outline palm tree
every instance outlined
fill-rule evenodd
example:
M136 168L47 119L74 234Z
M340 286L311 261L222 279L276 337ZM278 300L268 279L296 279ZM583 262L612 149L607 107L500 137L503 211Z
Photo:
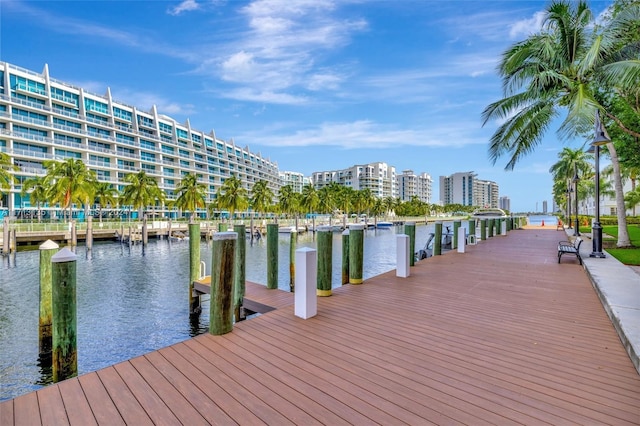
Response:
M318 190L318 207L321 213L325 213L332 214L336 207L335 192L331 184L323 187Z
M310 214L316 212L319 205L319 197L318 192L312 184L306 184L303 188L301 193L300 204L306 213Z
M183 210L191 212L191 220L193 220L197 208L201 207L205 207L206 201L206 186L198 182L196 174L187 173L183 178L177 188L177 197L174 205Z
M270 189L267 182L263 180L259 180L261 181L255 182L251 190L251 194L249 202L252 209L258 213L262 213L267 212L270 208L272 204L274 195L273 191Z
M11 163L11 159L8 154L0 151L0 196L4 191L8 191L11 187L12 182L13 183L15 179L13 175L9 172L11 171L19 169Z
M515 44L505 52L499 65L499 73L502 78L505 97L487 106L482 114L484 125L490 120L504 120L490 140L489 154L494 164L503 155L510 155L505 169L512 170L520 159L534 150L540 144L544 134L561 109L568 112L558 131L561 139L588 135L593 126L597 109L610 114L597 99L596 88L601 86L612 95L618 86L632 87L632 80L637 85L640 63L614 59L625 47L616 36L624 26L628 32L638 22L628 17L640 16L640 7L637 3L627 8L602 29L601 34L589 33L593 19L586 1L571 2L567 0L553 1L548 8L543 31ZM627 231L624 207L618 210L618 247L630 246L630 239ZM619 167L613 144L606 144L615 168ZM618 204L622 199L622 185L616 184ZM593 84L598 77L601 84Z
M242 182L239 178L232 176L224 181L222 187L218 190L217 197L218 208L220 208L229 210L230 214L230 219L232 222L236 211L246 209L248 206L247 190L242 187Z
M292 214L296 212L297 206L297 202L295 194L291 185L285 185L280 188L278 196L278 207L281 212L287 214Z
M139 211L139 217L143 217L144 209L148 206L156 203L156 201L163 202L165 198L165 194L159 187L155 178L147 174L143 169L134 174L127 174L123 180L127 183L122 192L122 204L131 206Z
M46 180L47 185L50 186L50 200L54 203L59 203L63 209L67 209L69 214L67 216L70 221L72 217L72 206L74 202L81 204L86 205L89 198L97 181L96 176L94 171L88 169L80 159L68 158L61 162L49 160L43 162L44 167L47 169Z
M581 179L580 183L585 186L585 176L591 175L593 168L591 163L593 156L582 149L573 149L566 147L558 153L558 161L551 166L548 172L552 173L554 182L561 182L564 184L556 186L555 201L566 206L566 202L561 203L562 200L568 201L566 198L566 190L571 188L571 182L577 172ZM581 198L587 194L583 193L580 197Z
M98 182L95 188L94 195L94 200L98 205L98 211L100 223L102 223L102 211L103 207L108 205L113 206L117 204L118 196L117 198L118 193L115 188L113 188L111 184L107 182Z
M47 201L49 197L50 188L48 184L45 176L34 176L36 177L29 178L25 180L22 186L22 196L29 194L30 203L36 203L38 212L38 222L40 223L42 218L41 211L41 205Z

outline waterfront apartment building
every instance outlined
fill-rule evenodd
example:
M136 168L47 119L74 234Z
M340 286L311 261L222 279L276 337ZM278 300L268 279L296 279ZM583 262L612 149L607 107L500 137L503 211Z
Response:
M94 170L99 181L109 183L118 190L123 189L125 175L143 170L155 179L169 200L175 199L175 190L184 175L189 173L196 174L199 182L205 185L207 202L213 201L218 190L227 178L234 176L240 179L244 188L250 190L255 182L265 179L275 194L279 191L280 179L277 164L248 149L217 138L212 130L208 133L192 128L188 120L183 125L168 116L159 113L154 105L149 112L113 100L109 88L104 96L89 93L83 89L50 77L47 64L41 74L28 70L0 61L0 150L7 153L18 170L14 173L17 180L1 201L6 213L19 216L24 211L35 208L27 196L21 196L22 182L31 177L44 175L43 160L81 159L89 169ZM175 216L176 212L171 211L164 206L155 206L159 214Z
M466 206L473 206L485 208L498 208L499 204L499 187L496 182L478 179L474 172L461 172L455 173L449 176L439 176L440 196L440 200L443 205L452 204L460 204Z
M310 179L299 172L285 171L280 171L279 173L281 186L290 185L295 193L302 193L302 189L306 184L310 183Z
M398 197L403 201L410 201L415 196L421 201L427 203L431 203L432 191L432 179L430 175L424 172L419 175L414 174L413 170L405 170L397 177L398 185Z
M379 162L361 165L355 165L347 169L327 171L312 172L311 180L316 190L318 190L334 182L340 185L349 187L355 190L360 190L369 189L374 197L381 198L392 197L397 199L397 179L395 168L383 162Z
M506 196L503 196L499 198L499 208L506 211L511 211L510 204L510 197Z

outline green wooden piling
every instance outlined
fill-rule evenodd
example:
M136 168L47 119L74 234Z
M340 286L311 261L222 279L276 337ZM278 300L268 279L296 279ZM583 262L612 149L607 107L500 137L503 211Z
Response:
M290 292L295 292L295 256L297 233L297 225L296 229L291 231L290 235L289 256L289 272L290 276L289 278L290 288Z
M513 220L511 217L507 217L506 220L506 227L507 233L511 231L512 231L513 227Z
M363 284L363 267L364 235L364 225L356 224L349 225L349 284Z
M267 289L278 289L278 223L271 223L266 225L267 229Z
M459 229L461 225L461 221L456 219L453 223L453 233L452 246L452 250L457 249L458 245L458 235Z
M243 300L245 295L246 287L246 227L243 223L238 225L234 225L234 231L238 236L236 244L235 259L235 263L234 298L235 296L234 307L236 322L244 319L243 310Z
M495 220L494 218L495 230L495 234L496 236L501 235L501 229L502 219L498 218L496 218Z
M349 230L347 229L342 232L342 271L341 284L343 285L348 284L349 280Z
M494 232L495 220L493 219L488 219L488 238L492 238L494 236Z
M332 295L332 248L333 232L329 226L322 226L318 228L317 237L317 296L326 297Z
M215 335L223 335L233 330L234 300L235 262L235 257L237 233L233 232L218 232L213 237L211 282L210 297L210 318L209 333Z
M488 220L486 219L481 219L480 222L481 232L480 239L482 240L486 240L487 238L487 232Z
M469 235L473 235L475 239L476 231L476 224L475 219L471 219L468 221L469 231Z
M406 222L404 226L404 233L409 236L409 262L410 266L415 266L415 255L413 255L415 252L416 227L415 222Z
M65 247L51 257L52 265L52 353L53 381L57 382L77 376L77 328L76 305L76 255Z
M39 320L39 351L40 355L51 355L52 347L52 271L51 257L58 251L59 247L55 242L48 240L39 247Z
M435 224L434 234L433 255L441 255L442 253L442 229L443 225L441 221L436 221Z
M200 227L199 223L191 223L188 225L189 239L189 256L190 274L188 290L189 288L189 314L193 316L198 314L201 312L200 297L194 294L194 281L195 281L203 277L200 276L200 263L201 259L200 242Z

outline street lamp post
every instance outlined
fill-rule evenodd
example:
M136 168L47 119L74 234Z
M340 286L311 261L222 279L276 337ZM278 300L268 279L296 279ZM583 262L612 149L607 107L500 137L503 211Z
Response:
M601 146L612 141L607 135L604 128L601 123L598 110L596 110L595 133L595 138L591 144L595 149L595 203L595 218L592 230L592 240L593 250L589 257L605 258L606 256L602 251L602 228L600 224L600 177L599 162L600 146Z
M574 236L580 236L579 228L578 203L578 184L580 179L578 175L577 168L577 166L575 166L575 174L573 178L573 180L575 191L575 215Z
M567 179L567 211L568 225L568 229L572 229L573 228L572 221L572 214L571 205L572 199L571 194L573 193L573 189L571 185L571 183L569 179Z

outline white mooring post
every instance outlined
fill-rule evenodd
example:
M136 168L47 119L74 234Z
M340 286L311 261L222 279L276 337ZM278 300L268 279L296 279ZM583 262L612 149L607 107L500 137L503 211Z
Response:
M460 253L464 253L465 251L466 235L466 229L462 227L461 226L458 230L458 236L457 234L458 239L457 244L457 251Z
M410 257L411 253L409 253L410 249L410 239L409 235L404 234L400 234L396 236L397 244L397 257L396 255L397 261L396 276L405 278L410 276Z
M507 225L506 220L502 220L504 221L501 221L501 234L502 236L506 236L507 234Z
M295 253L295 279L294 308L295 316L305 319L311 318L317 314L317 250L307 247L299 248Z

